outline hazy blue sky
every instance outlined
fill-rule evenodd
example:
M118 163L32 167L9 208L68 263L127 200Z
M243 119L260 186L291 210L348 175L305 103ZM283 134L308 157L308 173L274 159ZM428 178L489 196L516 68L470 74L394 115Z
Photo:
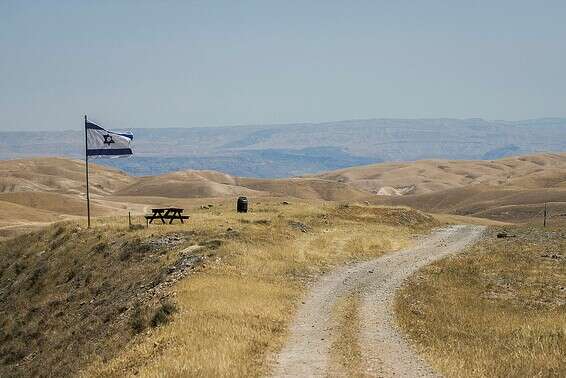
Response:
M84 112L109 127L207 126L337 120L359 118L481 117L491 119L519 119L566 115L566 1L246 1L0 1L0 130L80 128Z

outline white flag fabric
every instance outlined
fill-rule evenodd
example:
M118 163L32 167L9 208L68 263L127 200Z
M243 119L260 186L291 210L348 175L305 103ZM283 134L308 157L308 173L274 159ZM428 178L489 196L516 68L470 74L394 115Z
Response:
M118 133L107 130L89 121L85 123L87 139L87 156L99 157L106 156L128 156L133 154L130 144L133 138L132 133Z

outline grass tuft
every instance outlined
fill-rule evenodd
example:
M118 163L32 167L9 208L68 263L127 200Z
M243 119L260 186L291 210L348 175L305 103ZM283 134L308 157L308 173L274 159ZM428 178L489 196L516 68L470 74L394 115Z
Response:
M132 330L136 335L144 331L147 327L147 318L146 314L141 305L136 304L132 312L130 319L129 324Z
M155 327L166 324L170 321L171 316L175 313L177 309L175 303L165 300L160 303L159 307L155 310L150 323L152 327Z

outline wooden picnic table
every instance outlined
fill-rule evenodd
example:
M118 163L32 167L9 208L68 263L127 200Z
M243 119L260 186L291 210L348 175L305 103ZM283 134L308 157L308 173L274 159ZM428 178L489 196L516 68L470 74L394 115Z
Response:
M184 219L189 219L189 216L185 215L181 215L185 209L173 207L167 207L165 208L154 208L150 210L152 210L152 214L145 215L146 221L148 225L157 219L161 220L163 224L166 224L166 220L169 220L169 224L172 224L175 219L177 219L184 223Z

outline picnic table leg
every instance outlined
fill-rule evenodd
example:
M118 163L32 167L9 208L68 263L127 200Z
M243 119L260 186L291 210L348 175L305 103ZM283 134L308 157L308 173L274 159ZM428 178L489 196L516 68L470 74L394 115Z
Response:
M158 213L154 211L150 219L149 220L149 224L150 224L157 218L158 214Z
M163 224L166 224L164 217L165 216L167 216L169 212L169 210L166 210L164 215L161 211L160 213L160 217L162 221Z

